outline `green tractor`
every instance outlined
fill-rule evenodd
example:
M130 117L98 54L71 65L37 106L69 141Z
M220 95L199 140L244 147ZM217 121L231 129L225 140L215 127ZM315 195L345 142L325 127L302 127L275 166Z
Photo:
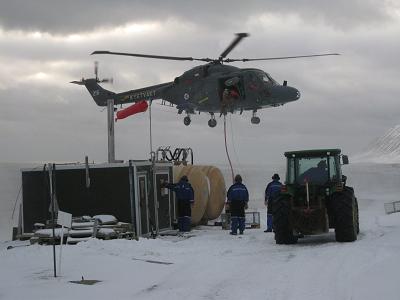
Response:
M276 197L272 205L273 211L273 226L275 234L276 244L293 244L297 242L298 238L307 235L319 234L328 232L330 228L334 228L336 241L341 242L351 242L356 240L359 232L359 225L358 204L352 187L346 186L346 176L342 175L341 164L348 164L348 157L341 154L341 149L322 149L316 150L291 151L284 154L287 159L287 171L285 184L282 186L280 195Z

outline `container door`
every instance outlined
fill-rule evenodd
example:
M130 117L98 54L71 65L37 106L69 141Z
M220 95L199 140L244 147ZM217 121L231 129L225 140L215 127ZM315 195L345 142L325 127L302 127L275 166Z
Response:
M139 197L140 219L140 233L141 235L146 234L149 232L149 211L148 207L147 186L147 176L145 175L139 175L138 177Z
M169 176L168 172L163 173L159 172L160 173L156 173L155 178L156 182L155 183L156 190L155 191L158 204L158 230L168 229L172 228L171 227L171 209L170 192L165 192L165 189L161 189L161 182L169 182Z
M148 207L148 225L149 233L154 234L156 234L157 230L157 210L156 212L157 206L157 202L156 195L154 191L154 182L150 171L149 173L147 173L149 177L148 177L150 182L147 187L148 187L147 191Z

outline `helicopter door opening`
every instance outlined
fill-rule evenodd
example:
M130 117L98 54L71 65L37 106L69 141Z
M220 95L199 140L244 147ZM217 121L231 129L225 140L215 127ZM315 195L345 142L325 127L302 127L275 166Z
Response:
M221 112L225 113L229 111L233 113L233 111L237 105L238 101L244 98L242 79L236 76L234 77L229 77L221 78L219 82L219 92L221 104Z

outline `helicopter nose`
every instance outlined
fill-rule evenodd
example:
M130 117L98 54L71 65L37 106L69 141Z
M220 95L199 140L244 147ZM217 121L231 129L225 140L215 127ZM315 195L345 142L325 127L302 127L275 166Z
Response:
M289 102L298 100L300 97L300 92L295 88L288 86L275 86L269 91L271 91L271 95L276 101L281 102Z
M287 87L288 89L288 95L289 93L288 98L292 99L289 101L295 101L299 99L301 95L299 91L296 88L292 87Z

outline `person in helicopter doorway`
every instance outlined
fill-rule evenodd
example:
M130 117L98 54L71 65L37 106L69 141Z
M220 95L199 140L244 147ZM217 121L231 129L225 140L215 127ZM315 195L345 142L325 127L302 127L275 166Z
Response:
M228 189L227 196L227 204L229 208L231 215L231 230L230 235L237 235L237 231L239 228L239 233L243 234L245 227L245 210L248 207L249 195L248 191L246 187L242 182L242 178L238 173L234 179L235 183Z
M233 112L235 104L235 103L239 98L239 94L236 87L232 86L228 86L224 88L222 95L221 108L221 112L225 114L229 111Z
M272 232L273 230L273 223L272 206L274 201L276 200L280 193L282 184L279 180L280 180L280 178L278 174L274 174L272 177L272 181L267 185L265 192L265 204L267 208L266 223L267 227L265 231L263 232Z
M191 227L191 211L194 204L194 191L186 175L185 175L180 178L179 183L164 183L164 187L168 188L170 190L174 191L176 196L178 209L178 228L180 232L189 232Z

